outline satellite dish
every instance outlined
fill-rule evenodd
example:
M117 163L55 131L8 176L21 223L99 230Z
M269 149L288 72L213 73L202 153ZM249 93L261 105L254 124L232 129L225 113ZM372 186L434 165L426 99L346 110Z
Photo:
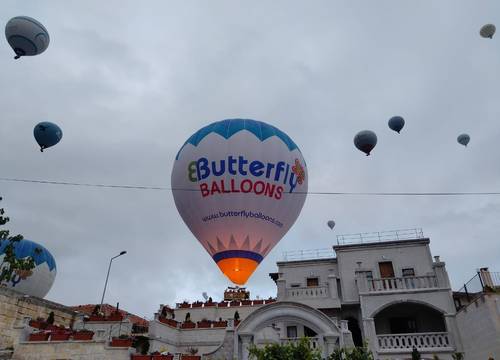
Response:
M208 297L207 292L203 292L202 295L205 301L209 300L208 299Z

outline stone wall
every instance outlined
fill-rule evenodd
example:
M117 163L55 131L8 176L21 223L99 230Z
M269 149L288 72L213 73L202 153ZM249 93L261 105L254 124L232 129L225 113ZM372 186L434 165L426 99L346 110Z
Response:
M486 293L472 303L461 309L457 313L456 318L461 337L466 359L486 359L490 356L496 359L500 358L500 294L490 294Z
M50 312L54 312L55 318L54 324L59 325L70 326L74 320L76 313L67 307L50 301L25 295L6 288L0 287L0 349L10 348L16 345L23 334L23 329L29 318L36 319L40 317L45 319L49 316Z
M130 360L130 351L126 348L116 348L108 347L104 341L100 342L76 341L65 341L63 342L23 342L16 346L12 359L15 360L40 360L67 359L90 360Z

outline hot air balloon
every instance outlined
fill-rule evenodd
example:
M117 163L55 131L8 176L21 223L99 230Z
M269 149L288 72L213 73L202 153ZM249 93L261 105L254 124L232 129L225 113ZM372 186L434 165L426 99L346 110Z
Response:
M480 36L484 38L488 38L492 39L492 38L496 31L496 28L494 24L487 24L483 26L482 26L480 30Z
M298 217L306 197L308 180L306 164L299 149L289 136L277 128L260 121L245 119L229 119L216 122L202 128L189 137L176 156L171 178L172 190L175 203L180 215L191 231L217 264L221 271L234 283L240 285L244 285L258 265L287 232Z
M466 147L467 147L468 144L470 140L470 136L467 134L462 134L457 137L457 142L462 145Z
M62 136L62 130L56 124L49 122L41 122L35 126L34 131L34 136L36 140L40 147L40 152L47 148L55 145L61 140Z
M330 219L327 223L328 227L331 229L333 229L335 226L335 221L331 220Z
M19 16L10 19L6 25L5 34L8 42L16 54L15 59L17 59L23 56L32 56L40 54L46 50L50 42L50 38L47 30L41 23L34 19L26 16Z
M377 138L376 134L372 131L368 130L366 130L358 132L354 138L354 143L356 147L357 148L368 156L370 155L370 153L376 145L377 143Z
M389 128L396 132L400 133L400 132L403 128L405 124L405 123L404 119L400 116L395 116L391 118L388 123Z
M32 241L25 239L20 240L4 240L0 241L0 247L1 279L0 286L4 286L31 296L35 296L41 298L45 297L54 282L57 270L55 260L48 250L42 246Z

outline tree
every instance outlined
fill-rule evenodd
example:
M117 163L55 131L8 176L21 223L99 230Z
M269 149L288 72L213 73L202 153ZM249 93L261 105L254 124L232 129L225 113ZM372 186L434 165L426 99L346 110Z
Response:
M10 283L14 286L21 281L32 274L32 270L35 266L34 260L31 256L21 259L16 259L15 248L15 244L23 239L23 236L19 234L11 237L9 230L2 229L0 232L0 246L2 246L6 243L3 252L4 256L0 265L0 284ZM10 221L10 217L4 216L5 212L3 208L0 208L0 226L3 226ZM2 199L0 196L0 202Z
M48 316L47 320L46 321L47 324L53 325L54 323L54 313L55 312L51 311Z
M374 360L373 353L368 349L366 343L361 347L355 347L351 349L341 348L334 351L328 358L328 360Z
M421 359L421 355L417 349L418 348L414 347L411 355L412 356L412 360L419 360Z
M285 344L269 344L262 348L257 348L253 343L249 349L250 359L261 360L288 360L292 359L311 360L319 360L322 358L319 350L311 348L310 343L308 338L301 338L297 343L292 342Z

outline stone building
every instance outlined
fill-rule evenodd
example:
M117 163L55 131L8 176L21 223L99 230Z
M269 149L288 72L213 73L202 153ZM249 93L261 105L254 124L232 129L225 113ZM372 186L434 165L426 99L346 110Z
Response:
M295 341L304 336L308 336L313 347L318 348L325 357L338 347L345 347L367 343L377 359L407 359L415 346L426 359L438 354L441 359L452 359L452 353L463 351L457 324L456 311L445 263L437 256L433 258L430 251L428 238L424 237L421 229L390 232L339 236L333 251L288 253L284 261L277 263L278 271L270 275L277 285L277 299L269 303L253 300L212 303L177 304L175 309L162 307L150 324L151 349L180 353L195 349L206 358L235 358L247 360L249 345L261 346L271 342L281 343ZM240 317L239 321L233 321L236 309ZM190 322L185 322L188 311Z

